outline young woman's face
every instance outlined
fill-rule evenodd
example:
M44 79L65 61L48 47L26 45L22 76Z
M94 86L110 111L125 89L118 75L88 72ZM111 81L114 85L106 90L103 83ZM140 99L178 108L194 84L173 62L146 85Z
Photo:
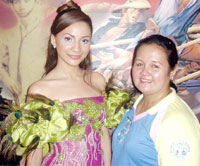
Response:
M144 45L139 48L133 65L132 72L132 76L134 84L144 95L159 94L165 93L165 92L169 91L170 73L170 68L169 64L167 60L167 55L163 48L154 44L147 44L149 45Z
M77 22L67 27L56 35L57 36L52 35L51 37L51 41L52 45L56 47L58 55L58 62L62 62L66 63L71 66L78 66L87 56L89 54L91 41L91 30L89 26L89 25L84 22Z

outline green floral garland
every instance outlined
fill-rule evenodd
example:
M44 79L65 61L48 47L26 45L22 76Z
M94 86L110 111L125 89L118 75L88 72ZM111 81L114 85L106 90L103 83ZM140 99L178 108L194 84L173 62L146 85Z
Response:
M106 95L105 101L106 105L105 109L106 109L107 116L104 122L104 126L108 128L113 128L117 126L120 122L123 116L127 109L128 108L124 107L127 102L130 101L130 96L128 92L118 89L114 89L116 90L112 90L108 93Z
M27 104L22 104L17 108L16 112L11 113L9 116L10 123L1 126L1 129L5 127L8 140L12 143L12 142L17 144L16 153L18 155L23 155L29 145L33 144L36 142L38 142L37 148L46 148L48 145L48 143L52 143L59 142L66 137L67 133L68 135L69 122L68 120L69 118L59 101L54 101L49 104L36 100L34 100Z

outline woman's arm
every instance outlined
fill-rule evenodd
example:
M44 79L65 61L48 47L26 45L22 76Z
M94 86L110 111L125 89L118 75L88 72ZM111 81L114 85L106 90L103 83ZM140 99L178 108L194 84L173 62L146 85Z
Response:
M22 160L20 165L23 166L40 166L42 162L43 154L43 152L41 148L39 149L37 149L31 152L25 160L25 158L23 159Z
M170 112L170 116L168 113L166 116L167 118L160 125L158 133L156 137L156 148L158 152L159 165L162 166L199 166L200 164L200 160L199 156L200 152L200 130L199 123L196 118L194 118L188 114L181 110L182 114L177 114L175 113L179 111L178 110L176 106L175 109ZM183 106L182 109L183 111Z
M101 145L103 152L104 165L106 166L110 166L111 164L111 137L109 131L106 127L103 126L102 128L103 134L101 141Z

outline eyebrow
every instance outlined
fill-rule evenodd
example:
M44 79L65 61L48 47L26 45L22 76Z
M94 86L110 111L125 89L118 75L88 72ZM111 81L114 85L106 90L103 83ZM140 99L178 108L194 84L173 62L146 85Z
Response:
M69 33L64 33L64 35L68 35L72 37L76 37L75 36ZM91 38L93 36L83 36L80 38L85 38L86 37Z
M162 64L160 63L162 62L158 61L153 60L152 62L158 63Z
M154 60L151 62L156 63L163 64L161 62ZM145 62L141 59L135 59L135 61L140 61Z

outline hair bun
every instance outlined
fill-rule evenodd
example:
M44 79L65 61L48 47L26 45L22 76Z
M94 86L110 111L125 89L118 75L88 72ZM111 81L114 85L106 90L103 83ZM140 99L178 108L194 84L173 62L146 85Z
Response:
M64 4L57 9L57 13L59 14L61 12L65 10L65 11L73 9L80 9L81 10L80 6L71 0L69 1L65 4Z

